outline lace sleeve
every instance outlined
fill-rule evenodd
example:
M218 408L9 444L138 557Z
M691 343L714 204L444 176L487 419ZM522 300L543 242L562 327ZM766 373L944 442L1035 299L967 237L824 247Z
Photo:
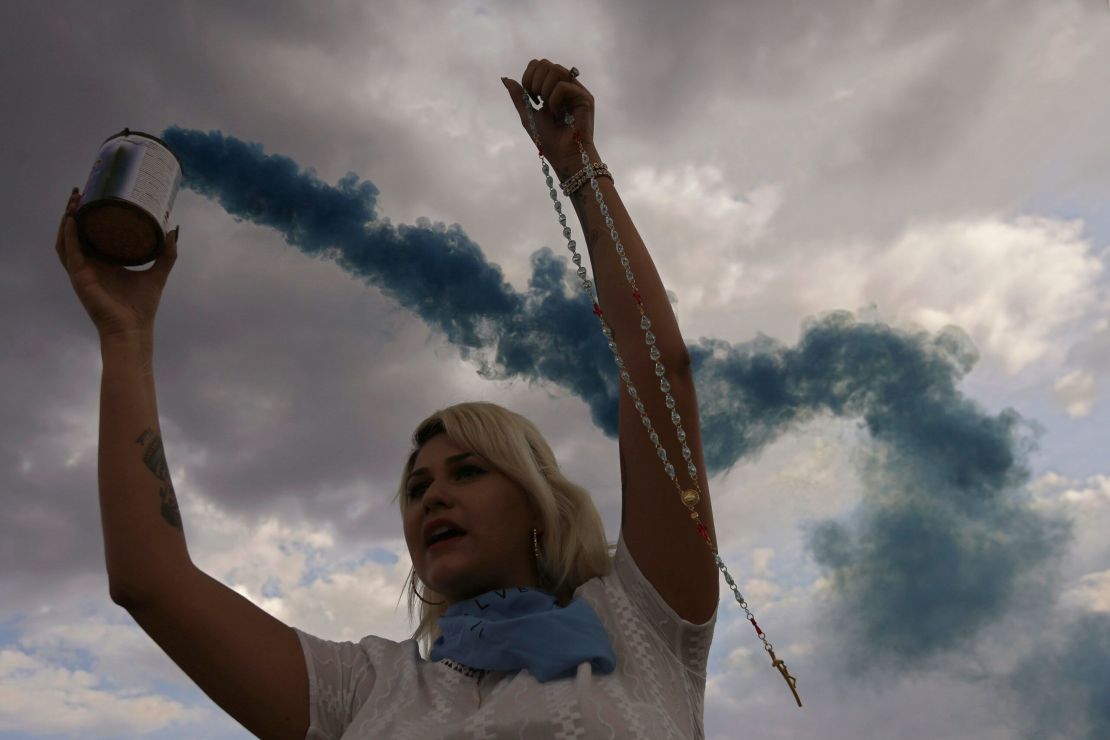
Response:
M631 602L663 642L686 669L704 679L717 616L717 608L704 624L695 624L684 619L670 607L638 567L621 534L613 558L614 570Z
M372 689L376 675L368 657L359 644L350 642L337 642L320 638L295 628L305 656L309 685L309 711L310 725L305 740L339 740Z

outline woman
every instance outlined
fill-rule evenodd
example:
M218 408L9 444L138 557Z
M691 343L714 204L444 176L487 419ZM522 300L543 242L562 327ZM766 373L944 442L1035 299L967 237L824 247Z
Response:
M168 236L166 251L148 272L133 272L85 258L71 216L79 197L75 189L59 230L56 251L100 337L103 362L99 486L111 596L214 701L250 731L261 737L359 738L368 737L701 738L705 671L716 615L718 584L714 560L673 488L631 398L621 393L619 415L623 507L620 535L611 560L602 521L587 492L564 477L547 443L532 422L493 403L463 403L440 410L418 425L397 494L412 567L410 609L420 599L420 619L411 639L399 642L369 635L357 643L324 640L284 624L192 565L162 447L152 373L153 331L156 308L177 254L177 231ZM647 312L698 475L702 497L695 510L715 542L689 357L662 284L610 178L598 178L599 187L638 284L634 298L589 183L571 196L589 248L600 305L633 383L672 460L679 457L674 432L643 337L636 297ZM523 91L546 101L535 117L542 149L563 182L582 169L575 131L562 120L568 110L591 161L601 161L593 142L594 98L564 67L533 59L519 83L503 80L530 138Z

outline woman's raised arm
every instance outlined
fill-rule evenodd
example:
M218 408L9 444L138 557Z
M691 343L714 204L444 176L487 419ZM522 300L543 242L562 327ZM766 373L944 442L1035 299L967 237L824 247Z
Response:
M589 181L570 196L582 228L592 265L599 304L633 384L683 488L692 488L683 451L662 388L672 396L686 436L685 445L697 470L701 498L695 509L712 542L716 540L702 449L697 401L687 349L657 270L610 177L597 179L608 214L604 216ZM660 458L637 409L622 382L619 429L622 482L622 535L640 570L670 606L685 620L700 624L711 618L719 599L718 571L711 551L700 536ZM531 61L520 84L505 80L526 130L531 131L521 97L524 91L543 98L546 108L533 112L543 152L563 182L582 169L576 131L592 163L602 161L593 140L594 103L592 95L564 68L545 60ZM645 342L638 302L642 302L660 357L653 359ZM617 233L637 288L635 295L610 232ZM564 109L575 117L573 127L562 124ZM666 368L663 377L656 375L656 361Z

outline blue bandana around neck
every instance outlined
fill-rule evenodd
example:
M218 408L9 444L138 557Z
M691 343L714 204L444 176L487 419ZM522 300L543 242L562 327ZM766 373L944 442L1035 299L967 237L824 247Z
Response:
M608 635L595 610L583 599L576 597L566 607L560 608L554 595L533 588L514 587L494 590L452 605L438 621L442 634L434 643L430 656L435 662L447 658L473 668L509 672L525 668L540 682L574 676L580 663L589 661L596 673L609 674L616 668L616 657L612 650Z

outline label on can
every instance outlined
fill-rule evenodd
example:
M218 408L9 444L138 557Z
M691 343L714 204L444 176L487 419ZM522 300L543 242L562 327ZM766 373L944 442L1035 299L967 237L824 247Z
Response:
M173 203L181 185L182 171L176 156L162 141L148 134L126 129L103 143L88 179L76 216L80 235L90 250L103 259L123 265L137 265L156 258L163 249Z
M96 197L113 196L132 201L157 218L164 234L168 226L169 215L181 182L181 170L173 154L154 140L140 136L132 135L113 138L105 143L94 166L85 190L86 196Z

